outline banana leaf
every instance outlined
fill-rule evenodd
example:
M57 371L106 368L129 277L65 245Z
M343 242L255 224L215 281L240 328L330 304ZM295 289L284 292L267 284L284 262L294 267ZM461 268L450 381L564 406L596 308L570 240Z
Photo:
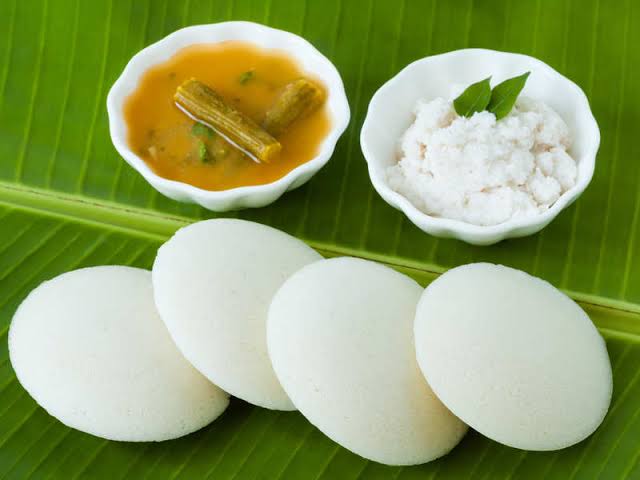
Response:
M0 5L0 478L121 479L155 478L276 479L441 479L640 478L640 177L640 148L636 132L640 118L640 3L636 1L572 0L362 0L173 1L169 0L1 0ZM199 432L171 442L134 444L110 442L66 428L41 409L18 384L8 359L6 331L17 305L38 283L70 269L99 264L123 264L150 268L158 246L180 227L198 219L214 217L213 212L163 198L120 159L109 141L105 94L132 54L181 26L230 20L253 20L303 35L334 62L343 76L352 111L352 121L330 162L312 181L268 207L228 214L274 226L303 239L326 256L351 255L383 262L415 278L424 285L448 268L476 260L503 263L542 277L567 292L584 307L606 338L614 371L614 395L611 410L597 433L578 445L556 452L527 452L502 446L471 431L452 453L427 465L397 468L366 461L331 442L299 414L272 412L235 400L220 419ZM526 53L538 57L583 87L601 128L602 140L594 180L583 196L539 234L485 248L427 236L379 198L371 187L357 139L369 99L376 89L409 62L421 57L467 47L482 47Z

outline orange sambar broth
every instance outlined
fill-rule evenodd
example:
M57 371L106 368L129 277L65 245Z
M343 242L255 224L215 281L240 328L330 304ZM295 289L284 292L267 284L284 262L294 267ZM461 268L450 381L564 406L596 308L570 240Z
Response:
M185 80L194 77L217 91L228 102L260 124L266 111L271 105L282 87L290 81L305 75L293 59L283 53L261 49L249 43L231 41L222 43L194 45L181 50L166 62L153 67L144 73L137 88L125 101L124 111L128 132L128 145L160 176L210 190L224 190L242 186L266 184L281 178L296 167L314 158L330 127L329 115L325 106L293 125L278 139L283 147L279 157L270 163L257 163L245 156L233 155L231 161L224 158L204 163L194 154L197 139L190 133L194 122L175 106L173 97L177 87ZM253 70L254 76L244 84L240 83L241 74ZM155 145L155 159L148 149Z

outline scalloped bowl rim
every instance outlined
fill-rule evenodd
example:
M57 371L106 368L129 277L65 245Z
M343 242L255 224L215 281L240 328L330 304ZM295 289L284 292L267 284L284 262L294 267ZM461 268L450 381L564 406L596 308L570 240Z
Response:
M258 196L262 194L269 194L276 197L267 203L274 201L298 179L307 175L311 177L327 163L332 155L338 140L348 126L350 119L349 106L341 77L335 65L305 38L290 32L247 21L229 21L223 22L188 26L175 31L142 49L131 58L109 91L107 98L107 105L110 135L115 148L127 163L142 175L151 186L157 189L156 185L175 193L184 193L192 201L199 204L215 201L227 202L244 197ZM149 61L151 57L181 37L204 33L215 34L220 28L232 28L283 37L283 43L293 44L299 49L306 49L305 55L311 55L318 61L326 63L335 78L324 79L328 89L335 90L334 94L338 97L335 102L337 108L331 119L331 130L324 139L316 156L310 160L298 166L279 179L266 184L239 187L223 190L208 190L175 180L165 178L157 174L137 155L129 148L126 137L126 123L123 118L121 105L131 93L126 84L130 77L134 77L137 85L141 76L148 69L167 60ZM264 47L252 40L248 36L242 40L267 50L284 50L282 46ZM218 43L228 40L224 38L204 42L195 40L189 44ZM169 46L168 50L174 55L187 45L177 46ZM299 55L286 51L287 55L299 61Z
M538 232L547 225L564 209L582 194L592 179L595 168L595 160L600 142L600 132L596 121L591 111L588 100L584 92L577 84L561 74L547 64L537 58L522 54L477 48L468 48L425 57L409 64L377 90L370 101L366 117L361 130L360 140L363 153L368 165L369 176L375 188L387 203L401 210L420 229L436 236L454 237L475 244L492 244L508 238L524 236ZM513 56L529 62L538 69L561 80L573 93L575 103L581 107L581 115L588 115L592 141L588 149L580 158L579 162L586 162L585 174L578 177L575 185L567 191L546 211L530 217L510 220L496 225L481 226L453 219L435 217L422 212L405 197L388 186L382 168L376 161L376 156L368 147L367 134L372 122L372 115L376 114L378 104L383 97L392 93L396 83L400 80L413 75L413 71L417 66L445 57L454 57L468 55L474 53L487 53L498 56ZM517 232L526 229L525 233Z

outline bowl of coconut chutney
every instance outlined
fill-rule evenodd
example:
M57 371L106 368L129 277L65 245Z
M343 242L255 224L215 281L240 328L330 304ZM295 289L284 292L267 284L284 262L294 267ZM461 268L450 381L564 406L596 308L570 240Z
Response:
M482 49L465 49L420 59L410 64L381 87L373 96L361 132L361 145L373 186L385 201L405 214L418 228L434 236L459 239L475 245L490 245L505 239L525 236L538 232L547 225L565 208L574 202L592 180L600 138L600 132L586 96L580 87L540 60L525 55ZM460 114L458 100L467 100L468 112ZM485 101L483 108L476 108L478 102ZM514 82L520 82L514 94Z

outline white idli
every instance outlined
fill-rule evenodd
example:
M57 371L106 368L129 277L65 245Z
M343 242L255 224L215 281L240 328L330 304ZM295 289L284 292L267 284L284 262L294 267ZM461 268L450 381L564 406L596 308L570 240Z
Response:
M304 268L290 278L277 293L270 308L268 324L268 347L274 368L283 386L295 405L307 419L328 436L344 447L368 459L391 465L408 465L424 463L444 455L456 445L466 432L466 426L449 412L432 392L418 368L413 345L413 318L422 288L410 278L376 263L350 258L339 258L318 262Z
M488 437L506 445L527 450L553 450L570 446L590 435L601 423L608 409L612 392L612 373L605 343L586 314L575 302L546 282L517 270L493 264L473 264L449 270L426 288L418 306L415 325L416 352L421 369L432 388L447 407L470 426Z
M160 314L178 347L189 361L209 379L229 393L250 403L270 409L291 410L295 408L278 382L268 356L266 342L266 321L269 304L276 291L289 276L300 268L323 257L302 242L278 230L256 223L232 219L215 219L196 223L181 229L159 249L153 268L153 282L156 302Z
M106 266L78 270L66 273L42 284L31 292L14 314L9 333L9 347L10 359L19 381L38 404L67 426L110 440L133 441L159 441L180 437L203 427L220 415L228 405L228 395L208 381L183 358L173 343L154 306L150 271L120 266Z

